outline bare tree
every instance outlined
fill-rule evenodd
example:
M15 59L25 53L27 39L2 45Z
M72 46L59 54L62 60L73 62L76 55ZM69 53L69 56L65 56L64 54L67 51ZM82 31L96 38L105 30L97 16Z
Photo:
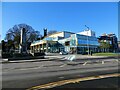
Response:
M35 31L32 27L26 24L17 24L19 25L15 25L7 31L5 39L5 40L9 41L7 40L12 40L15 45L15 47L18 47L20 43L20 40L21 28L25 28L26 30L26 36L27 40L26 41L27 43L32 42L35 40L38 40L36 39L41 37L41 36L39 31Z

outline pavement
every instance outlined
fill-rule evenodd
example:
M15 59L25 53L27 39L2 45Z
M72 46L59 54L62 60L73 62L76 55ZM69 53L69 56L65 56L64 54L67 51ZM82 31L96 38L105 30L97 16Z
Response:
M7 63L15 63L28 62L34 62L47 61L55 61L53 60L57 61L55 60L60 61L58 60L62 61L66 60L73 61L88 60L92 60L101 59L107 59L116 58L117 60L118 57L102 56L96 56L84 55L76 54L64 55L60 55L57 53L53 53L51 54L50 52L49 54L45 54L47 55L43 58L45 59L39 59L39 57L35 59L31 59L25 60L27 59L19 60L12 60L11 58L11 60L0 58L0 63L4 63L2 64Z
M0 58L0 63L4 64L7 63L18 63L31 62L38 62L47 61L60 60L64 58L65 57L59 57L49 56L45 56L45 58L43 59L38 59L40 58L35 59L31 59L27 60L26 59L20 60L14 60L4 59Z

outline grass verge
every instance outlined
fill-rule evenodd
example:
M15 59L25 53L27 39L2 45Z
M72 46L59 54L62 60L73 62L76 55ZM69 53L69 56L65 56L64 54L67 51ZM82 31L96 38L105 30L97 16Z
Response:
M120 54L114 53L94 53L93 56L118 56Z

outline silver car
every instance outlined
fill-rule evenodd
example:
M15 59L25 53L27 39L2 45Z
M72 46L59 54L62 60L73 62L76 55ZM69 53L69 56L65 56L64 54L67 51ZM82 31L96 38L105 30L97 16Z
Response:
M67 55L68 53L64 51L62 51L58 54L63 55Z

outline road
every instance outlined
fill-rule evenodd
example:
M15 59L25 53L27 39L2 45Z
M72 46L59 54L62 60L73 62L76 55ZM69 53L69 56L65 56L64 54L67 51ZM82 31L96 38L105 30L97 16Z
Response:
M34 62L16 63L7 63L2 65L2 87L5 88L23 88L28 89L35 86L44 84L57 81L69 79L74 78L80 78L90 76L100 75L105 74L117 73L118 71L119 61L116 59L110 59L98 60L96 59L95 61L91 60L79 61L71 61L73 62L61 60L51 61Z
M58 90L63 88L73 90L73 89L77 90L82 89L86 89L87 88L89 90L89 89L93 89L97 90L99 88L100 89L101 87L101 90L103 89L104 90L105 89L106 90L107 87L107 90L120 90L118 88L120 87L119 85L118 87L120 78L116 77L112 77L110 78L99 79L84 81L85 82L72 83L63 85L48 89L48 90L53 89L54 89Z

